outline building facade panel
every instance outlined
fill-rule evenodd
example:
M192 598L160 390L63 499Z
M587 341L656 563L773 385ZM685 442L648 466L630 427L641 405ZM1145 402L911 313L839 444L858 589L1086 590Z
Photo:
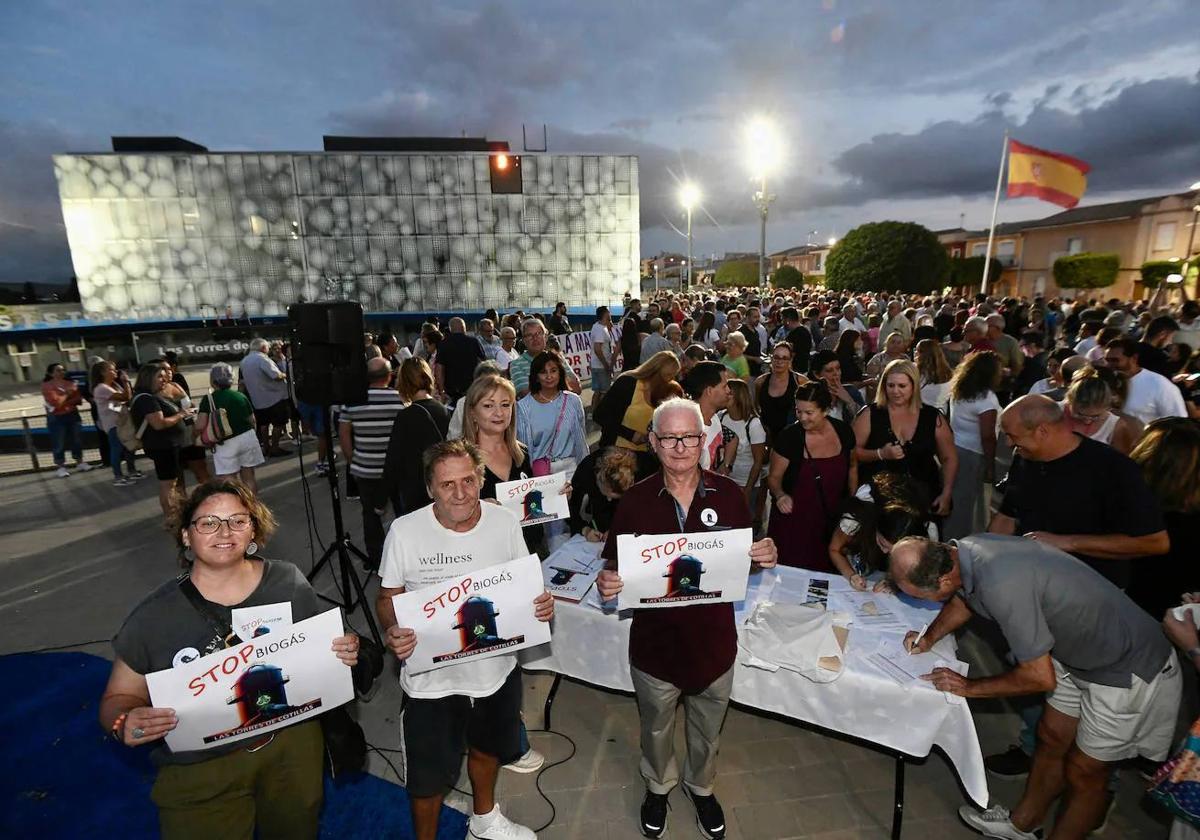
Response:
M609 303L637 289L640 215L637 158L625 156L521 155L523 194L493 194L487 154L286 153L220 154L61 154L54 159L65 223L84 310L93 313L139 309L158 316L187 317L232 313L254 316L283 314L290 303L332 297L357 300L369 311L407 312L550 306L559 299L573 306Z

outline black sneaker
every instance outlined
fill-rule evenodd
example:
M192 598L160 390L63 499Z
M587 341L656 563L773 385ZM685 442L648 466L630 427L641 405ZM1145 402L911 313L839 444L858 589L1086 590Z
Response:
M720 840L726 836L724 811L714 795L700 796L693 793L684 785L683 790L686 797L691 800L696 810L697 818L697 825L703 835L710 840Z
M659 838L663 836L666 827L668 803L668 795L652 793L648 790L641 806L640 819L640 828L643 835L649 838Z
M1032 759L1018 745L1014 745L1004 752L985 757L984 762L986 770L991 774L1001 779L1018 779L1026 777L1030 770Z

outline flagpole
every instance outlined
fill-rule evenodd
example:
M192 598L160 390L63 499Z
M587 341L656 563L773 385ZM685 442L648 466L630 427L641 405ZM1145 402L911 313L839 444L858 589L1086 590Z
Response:
M997 179L991 221L986 249L981 282L981 292L986 295L988 291L988 277L994 237L1000 192L1004 174L1004 166L1009 144L1008 129L1004 133L1002 152Z

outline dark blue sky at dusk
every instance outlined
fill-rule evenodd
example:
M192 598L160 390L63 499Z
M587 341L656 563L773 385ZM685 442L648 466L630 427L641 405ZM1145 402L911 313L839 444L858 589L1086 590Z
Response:
M323 134L482 135L520 145L523 123L538 143L547 124L550 151L639 154L643 255L684 248L677 191L682 178L695 179L705 196L694 230L697 254L757 249L758 234L741 130L753 114L771 115L785 138L784 162L769 186L777 196L768 231L769 250L840 235L860 222L889 218L919 221L933 228L986 225L1004 128L1022 141L1079 156L1094 166L1085 203L1180 191L1200 177L1200 8L1186 0L1111 3L1092 0L926 3L873 0L802 0L798 2L611 2L411 3L377 0L207 3L46 0L0 3L0 281L65 279L71 273L50 156L61 151L108 150L112 134L178 134L217 150L317 150ZM1001 220L1041 217L1057 208L1026 199L1001 203Z

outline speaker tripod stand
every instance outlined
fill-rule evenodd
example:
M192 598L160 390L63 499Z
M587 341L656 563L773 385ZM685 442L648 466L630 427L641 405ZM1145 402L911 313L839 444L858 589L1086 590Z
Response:
M366 564L370 562L368 556L354 544L344 526L338 475L333 456L334 448L329 406L323 406L324 416L324 434L329 468L325 473L329 484L335 531L333 539L319 560L306 577L311 585L322 569L328 564L336 586L338 576L342 580L339 594L342 600L318 593L318 597L330 603L341 607L347 617L361 607L371 635L375 642L382 647L382 639L371 607L365 595L364 584L357 571L352 565L350 555L354 554ZM336 557L337 569L331 564Z

